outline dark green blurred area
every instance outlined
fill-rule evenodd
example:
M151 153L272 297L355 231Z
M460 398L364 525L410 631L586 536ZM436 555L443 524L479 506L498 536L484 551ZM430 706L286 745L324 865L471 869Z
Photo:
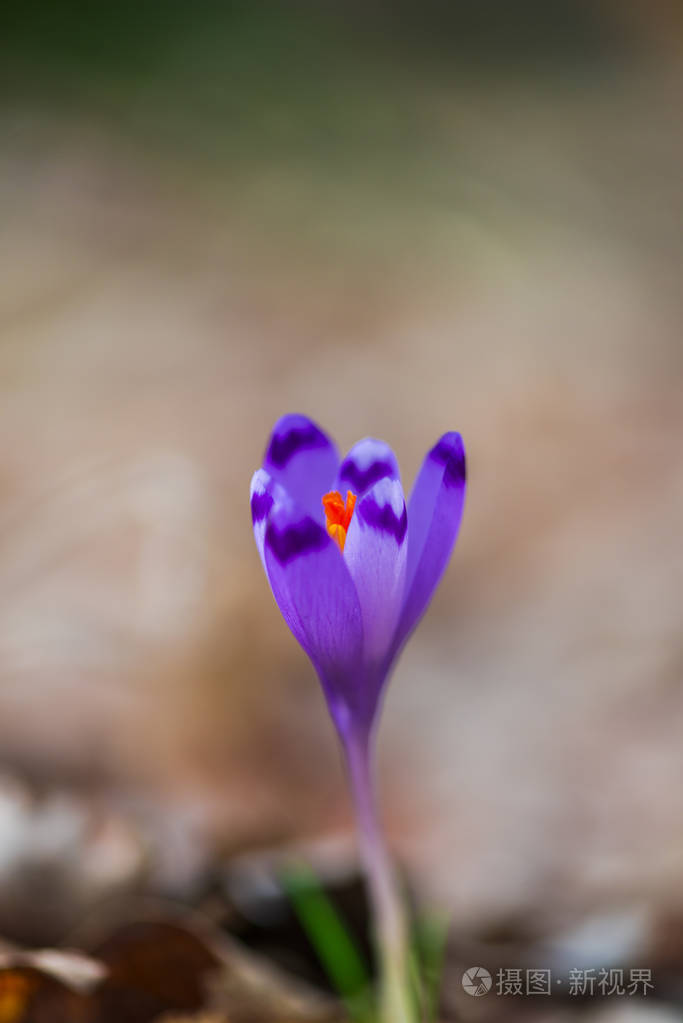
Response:
M76 2L53 5L38 2L15 5L3 15L2 61L42 75L87 73L100 77L146 73L184 55L179 64L220 78L248 65L259 67L267 79L270 72L299 75L310 60L310 69L324 71L337 53L346 57L353 51L361 61L369 49L402 55L449 61L451 57L468 64L519 66L529 59L545 61L592 59L619 48L602 5L586 2L527 0L513 4L504 1L409 4L222 3L205 1L192 5L176 2L100 4ZM208 62L204 69L196 61L197 43Z
M621 68L633 53L634 40L610 6L572 0L466 3L295 3L142 3L98 4L79 1L52 5L42 2L16 4L4 12L0 37L0 101L14 118L26 111L43 125L54 114L94 126L103 138L129 140L137 150L160 158L156 179L178 181L188 169L203 174L202 191L217 185L218 197L288 230L335 221L334 234L340 242L348 203L357 224L386 212L392 222L398 209L408 216L420 194L419 231L447 208L472 208L472 190L484 188L489 173L464 147L459 117L472 118L472 97L531 85L534 94L581 91ZM27 132L25 121L15 146L41 154L60 141L51 131ZM375 233L379 246L393 245L391 229L382 224ZM459 113L453 109L453 96L465 97Z
M304 127L326 133L331 123L358 127L360 109L369 107L359 122L374 131L373 111L378 94L408 104L417 80L476 74L566 74L580 68L588 70L625 55L629 47L599 5L568 0L470 3L329 4L205 3L15 3L3 16L0 43L4 101L62 102L123 120L129 128L153 129L161 135L174 124L183 126L177 137L185 141L188 122L218 129L227 124L251 135L282 138ZM218 149L230 141L214 141Z

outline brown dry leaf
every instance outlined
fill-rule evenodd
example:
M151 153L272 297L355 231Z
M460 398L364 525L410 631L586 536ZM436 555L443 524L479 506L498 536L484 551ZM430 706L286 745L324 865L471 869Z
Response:
M108 969L108 975L98 989L99 1021L103 1023L149 1023L161 1014L176 1011L198 1011L205 1006L205 992L208 974L217 968L218 960L207 944L189 929L171 922L142 921L121 927L102 943L95 953Z
M140 915L109 925L104 940L86 943L94 956L107 968L107 974L94 995L98 1008L97 1023L148 1023L185 1014L192 1020L196 1014L216 1014L219 1021L233 1023L335 1023L340 1017L339 1005L335 1000L277 969L268 961L243 948L217 931L201 917L180 913L145 918L142 904L138 909Z
M32 951L11 950L0 955L0 1023L92 1023L96 1023L95 1006L90 994L104 976L104 968L94 960L76 951L44 949Z
M46 971L33 966L0 967L0 1023L97 1023L93 1003L88 995L72 989L64 982Z
M168 1017L213 1013L234 1023L336 1023L340 1013L337 1001L276 968L267 960L241 946L216 929L204 918L168 907L141 904L129 907L126 916L111 919L99 937L83 935L85 945L108 972L94 994L98 1008L97 1023L147 1023Z
M170 1016L164 1015L153 1023L231 1023L228 1017L223 1014L210 1013L191 1016Z

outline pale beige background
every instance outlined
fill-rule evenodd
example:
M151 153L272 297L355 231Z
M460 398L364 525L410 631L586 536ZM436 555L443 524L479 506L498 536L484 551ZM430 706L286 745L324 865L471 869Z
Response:
M151 144L87 111L17 97L2 108L0 171L0 423L0 751L5 769L61 785L73 782L134 792L229 846L346 831L350 818L333 736L312 671L279 619L253 546L246 495L273 421L286 410L311 413L346 447L368 433L393 443L409 484L424 452L446 428L463 432L469 452L470 487L461 538L441 590L395 673L380 731L385 808L392 839L424 893L449 908L464 927L528 912L554 928L617 910L632 915L642 936L658 906L680 900L683 871L683 649L681 634L683 492L681 78L676 55L666 45L635 65L545 81L416 76L326 123L319 164L292 146L241 162L212 162L192 149ZM300 127L273 109L274 137ZM347 79L336 85L342 107Z

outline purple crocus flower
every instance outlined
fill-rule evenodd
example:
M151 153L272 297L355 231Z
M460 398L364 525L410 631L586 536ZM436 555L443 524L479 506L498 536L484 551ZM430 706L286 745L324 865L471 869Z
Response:
M351 730L367 733L371 729L385 682L399 651L427 607L449 559L459 529L465 493L465 453L458 433L446 433L427 454L406 507L396 456L386 443L369 438L359 441L341 462L334 444L316 424L302 415L285 415L274 427L261 469L254 474L251 487L251 508L256 542L276 601L291 631L311 659L321 680L334 722L343 738Z
M406 992L406 957L404 928L389 861L378 822L371 781L371 735L387 678L403 645L424 612L447 565L460 525L465 493L465 454L460 434L446 432L425 457L406 506L396 458L388 444L369 438L359 441L341 461L334 444L314 422L301 415L286 415L275 424L262 466L252 477L251 508L256 542L274 597L289 627L310 658L318 674L346 754L358 819L361 847L377 918L378 937L383 959L385 1019L400 1023L413 1018Z

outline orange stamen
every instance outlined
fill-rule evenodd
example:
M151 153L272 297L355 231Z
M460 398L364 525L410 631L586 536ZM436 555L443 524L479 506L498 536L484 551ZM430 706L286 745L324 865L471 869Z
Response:
M332 491L323 496L322 501L326 517L326 524L328 533L337 543L343 553L348 528L350 524L356 501L356 496L348 489L345 503L339 491Z

